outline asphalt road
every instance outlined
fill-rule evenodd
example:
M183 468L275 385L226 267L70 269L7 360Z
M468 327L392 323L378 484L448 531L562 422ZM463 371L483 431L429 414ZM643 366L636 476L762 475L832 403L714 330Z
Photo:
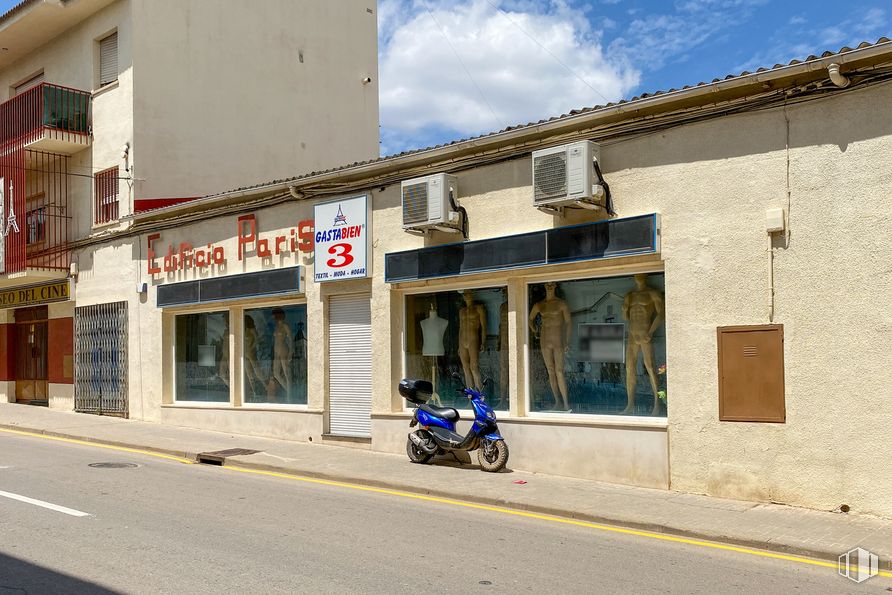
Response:
M892 581L879 576L856 586L829 569L613 533L437 503L243 473L201 465L189 465L141 455L0 433L0 593L261 593L270 592L315 593L711 593L887 593ZM136 463L133 468L94 468L91 463ZM22 496L70 509L62 512L18 498Z

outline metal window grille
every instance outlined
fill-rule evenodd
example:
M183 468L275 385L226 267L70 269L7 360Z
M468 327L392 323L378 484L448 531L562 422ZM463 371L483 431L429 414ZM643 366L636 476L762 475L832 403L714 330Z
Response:
M118 168L114 167L95 174L95 224L102 224L117 220L119 216L119 191Z
M128 417L127 358L127 302L116 302L76 308L75 313L75 409L79 412Z

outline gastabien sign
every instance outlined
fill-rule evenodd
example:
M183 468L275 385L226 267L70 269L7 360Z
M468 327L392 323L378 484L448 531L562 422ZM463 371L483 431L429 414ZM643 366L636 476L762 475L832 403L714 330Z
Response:
M369 277L368 257L370 238L369 220L370 216L368 195L361 195L315 205L315 233L314 280L318 282L358 278Z
M42 285L25 287L6 290L0 290L0 309L5 309L36 305L69 300L71 295L70 280L66 279L51 283Z

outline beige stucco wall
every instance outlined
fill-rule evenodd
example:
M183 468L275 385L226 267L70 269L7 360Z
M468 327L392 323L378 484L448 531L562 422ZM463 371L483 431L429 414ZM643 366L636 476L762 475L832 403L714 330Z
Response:
M511 444L513 467L568 475L828 509L844 502L857 511L892 516L889 498L892 480L881 463L892 456L884 413L892 374L884 364L892 317L886 298L891 293L888 195L892 189L892 117L873 109L892 101L892 85L886 84L804 104L695 124L628 141L605 143L600 152L620 217L659 212L662 220L662 254L659 258L639 257L395 286L383 283L384 253L457 239L442 233L426 240L400 231L399 185L373 190L374 276L370 281L313 284L311 257L264 264L256 258L228 269L227 275L294 263L306 265L311 400L305 411L251 413L218 407L203 409L166 405L162 372L164 315L155 308L155 287L141 300L127 283L105 273L78 279L78 299L105 300L118 291L132 302L131 319L141 325L139 344L131 327L131 365L141 378L132 382L131 412L134 417L306 440L324 431L326 379L326 297L333 293L372 290L373 334L373 449L401 451L409 417L394 389L402 369L402 306L405 292L503 284L509 287L512 403L502 427ZM528 281L665 270L668 385L668 432L658 421L573 418L571 423L526 415L524 336L526 325L525 285ZM786 422L782 424L718 422L716 326L767 323L768 259L765 208L786 206L788 162L790 199L789 240L778 236L773 244L776 294L774 322L785 325ZM461 202L469 211L473 241L578 222L588 214L565 220L538 212L531 205L530 159L525 158L458 173ZM160 252L168 242L223 243L231 259L235 253L235 215L161 231ZM134 247L94 249L93 262L137 280L145 278L144 235ZM284 229L313 214L310 201L293 202L257 212L260 235Z
M378 156L377 14L375 1L355 0L320 2L313 0L227 0L224 7L216 0L132 0L134 21L135 123L134 162L137 180L136 197L175 197L204 195ZM371 77L371 84L362 84L362 78Z

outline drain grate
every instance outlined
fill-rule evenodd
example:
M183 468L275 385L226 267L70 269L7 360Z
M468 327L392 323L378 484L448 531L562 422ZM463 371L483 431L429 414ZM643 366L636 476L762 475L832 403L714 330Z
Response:
M258 453L262 451L240 448L232 448L230 449L201 453L196 456L199 463L215 465L222 465L225 459L229 457L249 455Z
M99 462L101 463L93 463L88 465L89 467L98 468L109 468L113 469L124 468L135 468L139 466L138 464L132 463Z

